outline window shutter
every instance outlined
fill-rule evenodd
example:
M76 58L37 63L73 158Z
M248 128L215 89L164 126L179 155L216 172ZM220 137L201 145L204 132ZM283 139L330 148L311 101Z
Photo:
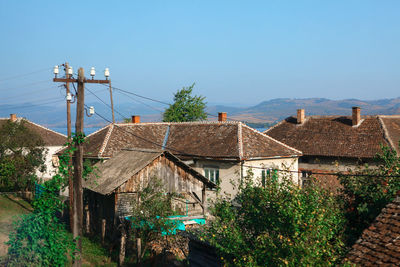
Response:
M262 187L266 187L265 186L266 179L265 181L266 177L266 173L265 170L262 170L261 174L262 178L262 182L261 180L262 183Z

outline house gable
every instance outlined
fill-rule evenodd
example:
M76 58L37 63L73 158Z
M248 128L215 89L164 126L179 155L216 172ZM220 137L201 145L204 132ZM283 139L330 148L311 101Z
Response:
M104 162L95 164L95 170L83 184L84 187L100 194L107 195L114 192L121 193L133 193L139 190L153 178L157 177L166 185L169 192L186 192L202 190L204 184L211 188L216 186L210 182L202 175L198 173L167 151L158 151L142 149L133 149L131 150L123 150L118 153L112 158Z

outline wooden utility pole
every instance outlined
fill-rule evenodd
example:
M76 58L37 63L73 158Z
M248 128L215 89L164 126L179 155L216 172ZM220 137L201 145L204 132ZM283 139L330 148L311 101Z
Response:
M74 174L72 181L72 185L70 185L70 191L73 195L69 194L72 201L72 210L70 214L71 226L72 233L76 243L76 247L78 251L75 256L76 256L73 265L75 267L80 267L82 263L81 259L82 245L81 238L83 235L83 191L82 186L83 164L83 142L77 142L75 145L76 149L73 156ZM66 78L54 78L52 81L66 83L67 93L69 89L69 83L74 82L78 84L77 101L76 123L75 124L76 129L75 131L78 139L83 138L84 120L84 83L110 84L110 80L98 80L93 79L89 80L85 79L83 67L78 70L78 79L72 79L67 73ZM70 132L70 109L67 102L67 127L69 127L69 134ZM66 69L68 73L68 68L66 68ZM112 94L111 96L111 102L112 100ZM56 74L58 73L58 69Z
M76 149L74 153L74 165L73 196L73 214L74 218L72 230L74 240L75 240L78 251L76 259L74 261L73 266L81 266L81 260L82 244L81 240L83 232L82 230L83 224L83 194L82 185L83 163L83 143L78 141L75 145ZM76 129L76 134L77 138L83 138L84 112L84 84L85 80L83 67L78 70L78 83L77 102L76 121L75 125Z
M72 231L73 220L74 222L73 215L73 182L71 168L69 167L68 169L69 195L69 212L70 224L70 228ZM71 101L67 99L66 103L67 105L67 131L68 143L71 143L71 134L72 136L71 127ZM65 69L65 75L68 80L71 77L68 73L69 65L67 61L64 65ZM65 84L66 91L66 95L67 97L70 92L69 83L71 82L67 81ZM68 166L73 166L72 165L72 159L70 156Z

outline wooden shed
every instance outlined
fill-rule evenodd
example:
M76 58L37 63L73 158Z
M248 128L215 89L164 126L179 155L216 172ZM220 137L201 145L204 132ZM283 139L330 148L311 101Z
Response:
M112 158L106 161L97 163L94 171L83 184L84 190L85 214L86 228L88 232L92 231L104 234L110 236L119 224L121 218L129 215L132 210L132 203L135 198L138 191L145 186L155 178L161 180L165 187L165 192L171 192L178 193L184 198L173 202L173 206L180 214L189 216L198 215L203 215L205 211L205 192L206 188L214 188L216 185L180 160L168 151L159 151L143 149L127 149L121 151Z

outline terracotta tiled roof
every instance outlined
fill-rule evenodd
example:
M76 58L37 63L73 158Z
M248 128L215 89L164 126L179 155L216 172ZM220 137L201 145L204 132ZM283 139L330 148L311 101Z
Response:
M103 158L111 157L117 152L125 148L163 149L168 150L176 155L183 156L193 156L213 158L236 159L264 158L279 157L291 157L301 155L301 152L277 141L239 122L190 122L188 123L152 123L118 124L111 124L95 133L88 136L88 141L85 145L84 149L86 156L91 156Z
M379 117L387 138L392 148L396 149L397 153L400 153L399 149L400 133L400 116L393 115L391 116L380 115Z
M396 199L385 207L372 225L364 231L361 237L353 246L346 259L347 260L359 266L400 266L400 197L396 197Z
M363 158L372 158L381 151L381 145L388 145L394 149L398 150L398 142L400 139L400 116L363 116L361 123L357 126L353 127L351 117L345 116L308 116L303 124L297 124L296 117L290 117L264 132L266 134L290 146L302 151L303 155L318 156L350 157Z
M54 131L38 124L32 122L25 119L22 119L26 122L25 126L29 129L41 136L46 146L63 146L67 141L67 137L64 135L60 133ZM7 118L0 118L0 128L6 121L10 120ZM20 118L17 120L21 120Z

